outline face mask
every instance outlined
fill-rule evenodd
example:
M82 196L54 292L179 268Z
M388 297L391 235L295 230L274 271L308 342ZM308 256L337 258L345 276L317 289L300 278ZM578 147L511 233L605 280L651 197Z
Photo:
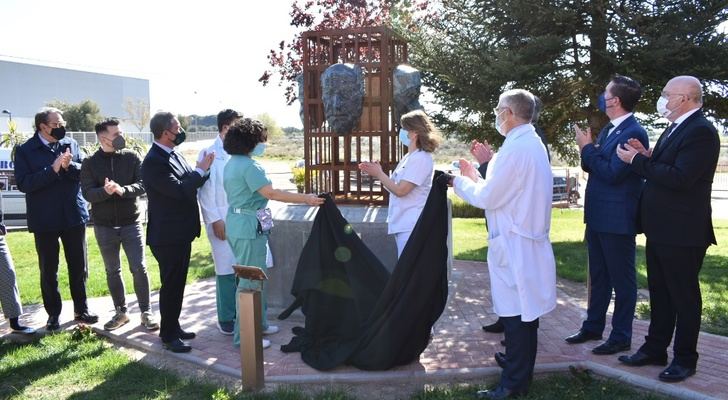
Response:
M125 148L125 138L120 135L113 139L112 143L111 143L114 150L117 151L121 150Z
M598 97L598 102L597 106L598 108L601 112L606 113L606 108L607 108L606 104L606 100L604 92L602 92Z
M411 144L408 134L407 130L403 128L401 128L399 132L399 138L403 145L407 147L409 147Z
M656 104L656 108L658 113L663 117L667 118L667 117L673 112L667 108L667 105L669 101L669 99L663 96L661 96L658 100Z
M251 151L249 155L252 156L258 157L263 155L265 151L266 147L266 143L260 143L257 144L253 150Z
M501 135L505 137L506 136L506 132L503 132L503 128L502 127L503 123L500 117L501 115L504 111L502 111L496 115L495 122L495 128L498 132Z
M180 127L180 130L178 134L176 135L174 141L173 139L173 143L177 146L184 142L186 138L186 132L182 129Z
M66 130L65 127L61 126L62 127L52 128L50 135L54 138L59 141L64 138L66 134Z

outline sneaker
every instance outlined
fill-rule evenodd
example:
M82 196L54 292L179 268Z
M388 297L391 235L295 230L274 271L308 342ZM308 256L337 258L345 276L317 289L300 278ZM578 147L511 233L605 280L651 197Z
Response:
M75 314L74 317L75 320L81 322L88 324L94 324L98 322L98 316L89 312L88 310L84 311L84 312Z
M267 329L263 330L262 333L264 335L271 335L279 332L279 328L277 326L273 325L269 325Z
M18 326L11 328L12 333L20 334L25 335L32 335L36 333L36 330L27 326L19 325Z
M108 331L112 331L119 328L129 322L128 315L119 308L117 308L115 313L111 320L104 325L104 330Z
M155 315L150 311L145 311L141 313L141 325L145 327L147 330L152 331L159 330L160 326L156 319Z
M235 325L233 321L227 321L223 322L219 321L217 323L218 330L219 330L221 334L228 336L232 336L234 333L234 327Z
M270 347L271 346L271 342L270 341L266 339L262 339L262 348L265 349Z

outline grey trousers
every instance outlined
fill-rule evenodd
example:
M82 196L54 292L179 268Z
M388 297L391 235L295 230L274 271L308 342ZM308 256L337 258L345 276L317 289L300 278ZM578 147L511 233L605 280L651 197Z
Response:
M4 236L0 236L0 305L6 319L19 317L22 313L22 308L18 289L16 281L16 276L12 259Z
M133 282L140 312L150 311L150 297L149 280L146 268L144 254L145 248L143 239L141 222L118 227L111 227L94 225L95 234L105 266L108 287L115 307L119 308L126 313L127 309L125 295L125 287L121 269L120 246L123 246L133 278Z

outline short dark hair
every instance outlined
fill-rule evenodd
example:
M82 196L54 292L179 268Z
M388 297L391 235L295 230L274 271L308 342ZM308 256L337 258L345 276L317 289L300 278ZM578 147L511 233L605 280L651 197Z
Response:
M150 129L152 132L155 139L159 139L164 131L170 127L175 116L172 112L160 111L153 116L150 121Z
M115 118L108 118L96 124L95 125L95 131L97 135L107 132L109 126L118 126L119 124L119 120Z
M224 125L229 125L234 121L242 117L242 115L236 111L231 109L226 109L219 112L217 116L217 120L218 132L222 131Z
M40 130L40 124L42 123L48 125L49 115L52 113L57 113L62 116L63 112L57 108L51 107L42 107L35 115L34 122L36 130Z
M642 90L640 84L631 78L616 74L611 80L612 85L611 90L612 95L619 98L623 108L629 112L633 112L642 94Z
M259 143L267 141L267 130L263 123L257 120L249 118L242 118L233 122L226 135L223 144L224 150L231 155L248 155L255 147Z

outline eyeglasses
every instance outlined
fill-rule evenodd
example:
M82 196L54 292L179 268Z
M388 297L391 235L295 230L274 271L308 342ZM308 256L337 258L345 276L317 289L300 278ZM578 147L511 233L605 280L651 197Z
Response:
M45 124L53 128L65 127L67 122L63 121L57 121L59 122L55 122L51 123L51 122Z
M508 108L509 107L497 107L493 109L493 111L496 116L500 114L501 110L504 110Z
M687 98L687 94L677 93L671 93L663 90L660 95L666 98L668 98L671 96L679 95L680 96L686 96Z

